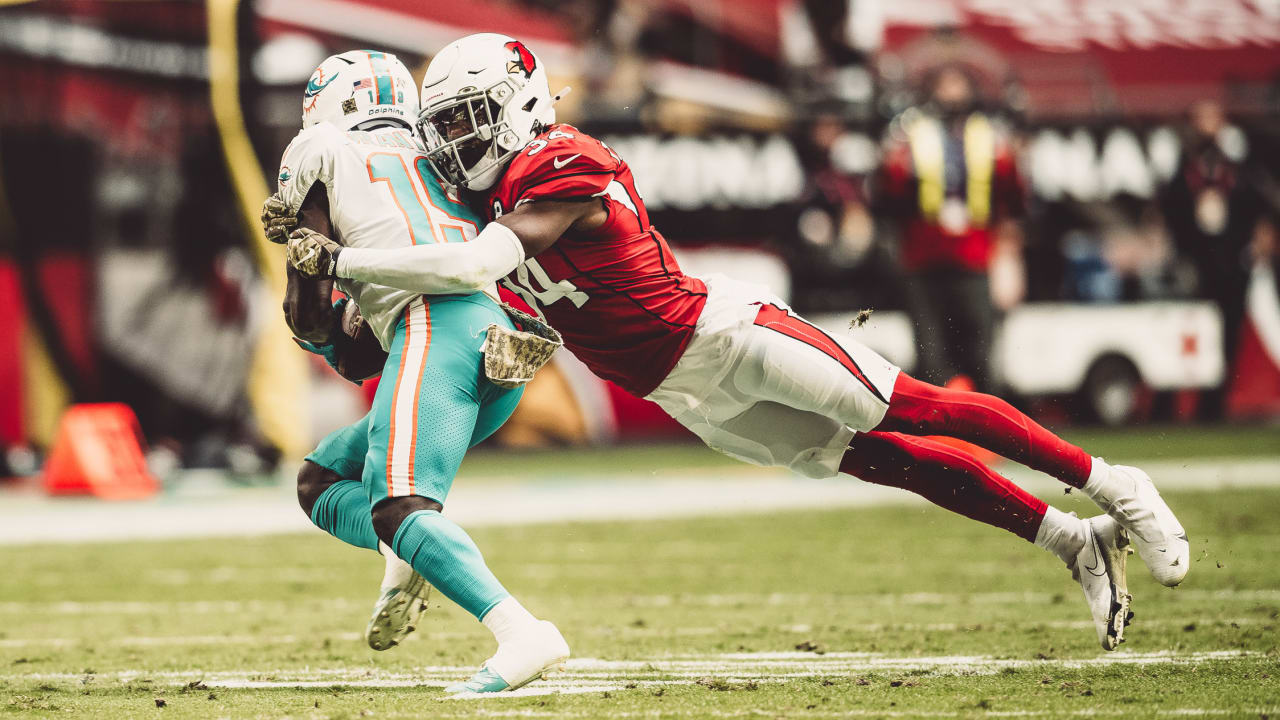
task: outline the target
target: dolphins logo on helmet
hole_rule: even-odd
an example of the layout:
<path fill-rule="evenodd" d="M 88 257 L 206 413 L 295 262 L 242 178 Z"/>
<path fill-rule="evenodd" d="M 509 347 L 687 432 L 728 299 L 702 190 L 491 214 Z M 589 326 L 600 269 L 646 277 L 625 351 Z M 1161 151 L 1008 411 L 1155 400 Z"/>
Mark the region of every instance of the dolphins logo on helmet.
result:
<path fill-rule="evenodd" d="M 304 91 L 304 111 L 314 110 L 316 105 L 317 99 L 321 92 L 331 83 L 336 79 L 338 73 L 335 73 L 326 80 L 324 68 L 319 66 L 309 80 Z"/>

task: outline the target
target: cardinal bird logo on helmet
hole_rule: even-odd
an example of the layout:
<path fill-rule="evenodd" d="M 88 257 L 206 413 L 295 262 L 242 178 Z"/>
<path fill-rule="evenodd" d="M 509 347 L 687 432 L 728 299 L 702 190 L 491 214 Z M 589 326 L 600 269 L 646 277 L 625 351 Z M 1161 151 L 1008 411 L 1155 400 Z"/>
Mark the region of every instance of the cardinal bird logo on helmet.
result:
<path fill-rule="evenodd" d="M 530 78 L 536 67 L 536 60 L 532 53 L 528 50 L 522 42 L 518 41 L 512 41 L 505 43 L 504 47 L 514 52 L 516 57 L 507 63 L 507 70 L 509 74 L 513 74 L 517 72 L 522 72 L 526 78 Z"/>

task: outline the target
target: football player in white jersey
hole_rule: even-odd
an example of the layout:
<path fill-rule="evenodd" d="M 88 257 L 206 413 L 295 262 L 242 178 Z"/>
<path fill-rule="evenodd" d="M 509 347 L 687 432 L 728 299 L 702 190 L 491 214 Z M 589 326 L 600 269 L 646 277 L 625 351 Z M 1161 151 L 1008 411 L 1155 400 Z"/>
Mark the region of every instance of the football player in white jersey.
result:
<path fill-rule="evenodd" d="M 368 636 L 372 647 L 385 650 L 409 632 L 425 602 L 424 579 L 491 629 L 499 648 L 470 681 L 450 688 L 453 692 L 490 692 L 518 688 L 567 659 L 570 650 L 554 624 L 536 619 L 497 581 L 467 533 L 440 513 L 465 450 L 490 435 L 511 415 L 523 390 L 519 384 L 496 376 L 485 354 L 503 342 L 529 342 L 497 300 L 496 289 L 430 297 L 369 283 L 337 280 L 337 287 L 355 303 L 387 356 L 371 412 L 359 422 L 329 435 L 307 458 L 297 480 L 300 504 L 317 526 L 352 545 L 383 551 L 388 568 Z M 319 231 L 349 247 L 396 248 L 425 243 L 461 243 L 475 237 L 483 220 L 467 207 L 449 198 L 432 173 L 411 128 L 418 111 L 417 87 L 408 71 L 394 55 L 362 49 L 326 58 L 310 78 L 303 97 L 303 129 L 283 153 L 277 193 L 263 210 L 269 238 L 276 241 Z M 329 306 L 332 282 L 308 280 L 291 269 L 285 308 L 290 327 L 307 348 L 325 355 L 333 365 L 345 348 L 339 308 Z"/>

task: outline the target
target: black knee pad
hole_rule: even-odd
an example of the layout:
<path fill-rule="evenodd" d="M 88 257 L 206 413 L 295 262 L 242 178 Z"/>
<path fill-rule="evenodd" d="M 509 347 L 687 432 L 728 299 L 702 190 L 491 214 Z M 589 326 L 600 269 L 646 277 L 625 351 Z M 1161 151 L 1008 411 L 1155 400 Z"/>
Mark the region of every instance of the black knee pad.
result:
<path fill-rule="evenodd" d="M 305 460 L 302 465 L 297 476 L 297 492 L 299 504 L 308 517 L 311 517 L 313 509 L 320 496 L 332 485 L 342 479 L 338 474 L 311 461 Z"/>
<path fill-rule="evenodd" d="M 379 501 L 372 509 L 372 520 L 375 531 L 381 541 L 392 546 L 395 535 L 406 518 L 415 512 L 426 510 L 442 511 L 443 507 L 440 503 L 425 497 L 416 496 L 389 497 Z"/>

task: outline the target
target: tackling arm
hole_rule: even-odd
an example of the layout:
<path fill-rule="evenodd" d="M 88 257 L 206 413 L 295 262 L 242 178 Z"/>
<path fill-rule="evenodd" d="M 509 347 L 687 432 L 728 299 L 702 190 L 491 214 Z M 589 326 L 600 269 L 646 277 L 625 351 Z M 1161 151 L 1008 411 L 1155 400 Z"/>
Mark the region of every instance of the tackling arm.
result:
<path fill-rule="evenodd" d="M 415 292 L 434 294 L 480 290 L 511 272 L 522 262 L 546 249 L 569 230 L 587 231 L 598 227 L 608 217 L 601 201 L 596 198 L 571 201 L 542 201 L 526 203 L 488 226 L 471 242 L 413 246 L 396 249 L 344 248 L 303 233 L 291 237 L 290 257 L 301 259 L 294 265 L 310 276 L 331 274 L 340 277 L 385 285 Z M 307 248 L 296 247 L 300 243 L 309 243 Z"/>

